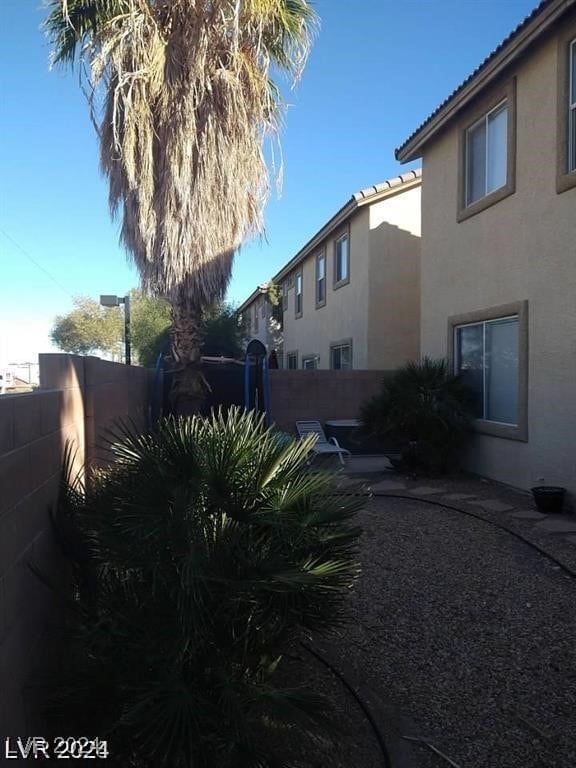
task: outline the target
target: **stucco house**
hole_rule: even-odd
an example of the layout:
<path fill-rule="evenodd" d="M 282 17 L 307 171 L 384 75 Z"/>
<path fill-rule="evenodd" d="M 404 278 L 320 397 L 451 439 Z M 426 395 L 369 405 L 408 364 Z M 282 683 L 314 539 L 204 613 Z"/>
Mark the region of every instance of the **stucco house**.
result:
<path fill-rule="evenodd" d="M 269 351 L 275 350 L 280 352 L 282 345 L 281 313 L 274 311 L 274 307 L 268 298 L 268 291 L 271 281 L 259 285 L 247 299 L 238 307 L 237 312 L 244 322 L 245 336 L 245 342 L 254 339 L 260 340 Z"/>
<path fill-rule="evenodd" d="M 477 421 L 467 466 L 475 472 L 524 489 L 543 483 L 563 485 L 576 494 L 576 0 L 544 0 L 395 152 L 401 162 L 423 160 L 420 353 L 431 356 L 449 356 L 455 371 L 462 372 L 476 393 Z"/>
<path fill-rule="evenodd" d="M 421 172 L 417 169 L 356 193 L 316 233 L 270 281 L 280 288 L 282 305 L 282 344 L 271 344 L 269 318 L 272 308 L 259 288 L 240 306 L 239 311 L 250 320 L 250 337 L 260 338 L 268 347 L 276 346 L 284 368 L 353 369 L 390 370 L 419 355 L 420 209 Z"/>

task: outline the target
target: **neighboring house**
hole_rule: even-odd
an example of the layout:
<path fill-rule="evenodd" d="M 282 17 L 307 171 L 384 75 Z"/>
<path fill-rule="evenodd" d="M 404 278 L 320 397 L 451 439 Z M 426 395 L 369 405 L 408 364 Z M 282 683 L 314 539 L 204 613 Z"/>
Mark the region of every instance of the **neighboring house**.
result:
<path fill-rule="evenodd" d="M 246 342 L 255 339 L 259 340 L 271 351 L 281 346 L 281 334 L 280 325 L 274 316 L 272 303 L 268 300 L 269 283 L 263 283 L 239 306 L 237 312 L 245 323 Z"/>
<path fill-rule="evenodd" d="M 0 394 L 14 394 L 34 391 L 34 386 L 30 382 L 18 377 L 11 370 L 2 370 L 0 373 Z"/>
<path fill-rule="evenodd" d="M 456 371 L 462 372 L 476 393 L 477 422 L 468 466 L 476 472 L 522 488 L 544 483 L 563 485 L 576 492 L 576 0 L 545 0 L 426 120 L 395 153 L 401 162 L 423 159 L 421 295 L 421 354 L 437 357 L 447 355 Z"/>
<path fill-rule="evenodd" d="M 420 204 L 421 172 L 416 170 L 356 193 L 271 280 L 280 289 L 283 312 L 283 344 L 279 354 L 285 368 L 356 369 L 393 369 L 419 356 Z M 256 290 L 239 309 L 252 319 L 251 334 L 270 346 L 270 340 L 262 326 L 263 312 L 270 311 L 270 306 Z"/>

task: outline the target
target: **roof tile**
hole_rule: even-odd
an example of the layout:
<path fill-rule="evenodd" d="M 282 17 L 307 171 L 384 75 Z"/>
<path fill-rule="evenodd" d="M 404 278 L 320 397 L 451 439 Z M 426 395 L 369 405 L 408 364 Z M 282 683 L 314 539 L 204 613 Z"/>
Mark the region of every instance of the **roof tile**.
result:
<path fill-rule="evenodd" d="M 508 36 L 504 38 L 500 44 L 491 52 L 472 73 L 453 90 L 447 98 L 442 101 L 436 109 L 421 123 L 395 151 L 396 158 L 411 140 L 441 112 L 472 80 L 486 68 L 489 64 L 528 24 L 551 4 L 555 0 L 542 0 L 533 10 L 529 15 L 524 18 Z"/>

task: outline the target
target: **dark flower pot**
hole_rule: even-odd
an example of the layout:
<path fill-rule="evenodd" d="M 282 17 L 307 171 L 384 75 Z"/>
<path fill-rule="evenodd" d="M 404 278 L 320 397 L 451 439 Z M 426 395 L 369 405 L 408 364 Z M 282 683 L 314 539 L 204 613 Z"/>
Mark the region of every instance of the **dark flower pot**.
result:
<path fill-rule="evenodd" d="M 561 487 L 547 486 L 535 487 L 531 489 L 537 509 L 543 514 L 560 514 L 564 503 L 565 489 Z"/>

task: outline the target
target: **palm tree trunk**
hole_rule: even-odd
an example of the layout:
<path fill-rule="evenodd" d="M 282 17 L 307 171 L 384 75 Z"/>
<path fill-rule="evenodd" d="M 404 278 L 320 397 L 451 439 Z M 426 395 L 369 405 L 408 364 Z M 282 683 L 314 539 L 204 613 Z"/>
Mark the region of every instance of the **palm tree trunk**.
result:
<path fill-rule="evenodd" d="M 210 388 L 201 370 L 201 347 L 203 338 L 202 327 L 202 312 L 200 308 L 186 303 L 175 301 L 172 306 L 171 351 L 171 383 L 169 397 L 169 402 L 172 413 L 179 415 L 190 415 L 201 411 L 206 395 Z"/>

